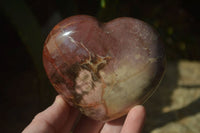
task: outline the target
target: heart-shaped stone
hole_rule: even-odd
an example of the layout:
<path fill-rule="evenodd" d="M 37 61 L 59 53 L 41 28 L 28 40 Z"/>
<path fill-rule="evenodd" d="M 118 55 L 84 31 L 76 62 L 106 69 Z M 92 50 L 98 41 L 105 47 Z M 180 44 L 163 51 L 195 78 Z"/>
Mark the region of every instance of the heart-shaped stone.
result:
<path fill-rule="evenodd" d="M 55 26 L 48 36 L 45 43 L 43 53 L 43 61 L 45 69 L 50 80 L 55 89 L 60 93 L 69 104 L 78 108 L 86 115 L 96 120 L 107 121 L 118 118 L 126 114 L 131 108 L 137 104 L 142 104 L 152 94 L 159 83 L 163 75 L 165 62 L 164 48 L 159 36 L 155 30 L 150 26 L 142 21 L 136 19 L 125 17 L 115 19 L 107 23 L 101 23 L 91 16 L 80 15 L 65 19 Z"/>

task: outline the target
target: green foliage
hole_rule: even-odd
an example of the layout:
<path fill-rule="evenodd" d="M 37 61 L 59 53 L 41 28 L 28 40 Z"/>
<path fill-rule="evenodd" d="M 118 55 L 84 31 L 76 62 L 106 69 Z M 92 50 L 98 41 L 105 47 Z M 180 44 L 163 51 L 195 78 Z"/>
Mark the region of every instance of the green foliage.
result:
<path fill-rule="evenodd" d="M 33 61 L 35 65 L 38 70 L 38 72 L 42 71 L 43 68 L 41 63 L 42 59 L 42 49 L 43 43 L 42 45 L 43 39 L 41 32 L 41 29 L 39 24 L 36 18 L 30 9 L 27 5 L 23 0 L 2 0 L 1 2 L 1 6 L 5 14 L 9 19 L 12 25 L 13 25 L 25 46 L 32 57 Z"/>
<path fill-rule="evenodd" d="M 37 72 L 40 86 L 40 91 L 41 105 L 44 105 L 49 103 L 49 99 L 43 97 L 49 97 L 47 96 L 53 95 L 51 91 L 49 91 L 50 85 L 43 67 L 42 60 L 42 52 L 43 48 L 44 36 L 42 35 L 41 28 L 36 18 L 26 3 L 22 0 L 2 0 L 1 2 L 1 6 L 3 11 L 5 15 L 10 21 L 11 23 L 18 33 L 18 35 L 23 43 L 25 45 L 28 52 L 32 58 L 34 64 Z"/>
<path fill-rule="evenodd" d="M 101 0 L 101 8 L 105 8 L 106 6 L 106 0 Z"/>
<path fill-rule="evenodd" d="M 119 16 L 118 13 L 119 15 L 119 0 L 106 0 L 108 1 L 104 0 L 100 0 L 102 1 L 100 3 L 101 7 L 98 12 L 97 16 L 99 20 L 105 22 L 103 21 L 108 21 L 115 18 Z"/>

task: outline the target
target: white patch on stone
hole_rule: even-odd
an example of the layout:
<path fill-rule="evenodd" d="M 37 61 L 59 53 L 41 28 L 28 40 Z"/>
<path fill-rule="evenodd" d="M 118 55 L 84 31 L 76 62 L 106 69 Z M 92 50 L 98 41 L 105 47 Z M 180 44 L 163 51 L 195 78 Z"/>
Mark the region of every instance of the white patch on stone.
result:
<path fill-rule="evenodd" d="M 76 84 L 75 91 L 79 94 L 83 94 L 83 92 L 89 92 L 91 90 L 92 86 L 91 83 L 92 85 L 91 81 L 92 83 L 92 77 L 90 72 L 86 70 L 81 70 L 79 73 L 79 75 L 76 79 Z"/>
<path fill-rule="evenodd" d="M 149 62 L 152 63 L 156 62 L 157 60 L 157 58 L 149 58 Z"/>
<path fill-rule="evenodd" d="M 99 81 L 94 82 L 92 78 L 92 77 L 91 73 L 87 70 L 81 70 L 79 73 L 78 77 L 76 79 L 76 84 L 75 91 L 79 94 L 83 96 L 80 102 L 81 105 L 88 106 L 95 104 L 100 104 L 102 101 L 101 94 L 102 96 L 102 83 Z"/>

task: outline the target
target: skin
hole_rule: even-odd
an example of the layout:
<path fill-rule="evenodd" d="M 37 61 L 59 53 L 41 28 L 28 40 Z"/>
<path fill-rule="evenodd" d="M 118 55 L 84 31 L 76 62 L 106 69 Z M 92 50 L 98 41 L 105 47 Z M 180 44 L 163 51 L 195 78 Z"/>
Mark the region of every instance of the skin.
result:
<path fill-rule="evenodd" d="M 110 122 L 104 123 L 93 120 L 85 116 L 81 116 L 81 117 L 77 124 L 77 117 L 78 119 L 80 115 L 80 112 L 67 104 L 59 94 L 52 105 L 42 112 L 36 115 L 30 124 L 24 129 L 22 133 L 71 133 L 72 127 L 73 129 L 73 133 L 85 133 L 117 133 L 140 133 L 142 128 L 145 117 L 145 110 L 143 106 L 139 105 L 136 106 L 131 109 L 127 115 L 119 119 Z M 75 127 L 73 126 L 76 125 Z"/>

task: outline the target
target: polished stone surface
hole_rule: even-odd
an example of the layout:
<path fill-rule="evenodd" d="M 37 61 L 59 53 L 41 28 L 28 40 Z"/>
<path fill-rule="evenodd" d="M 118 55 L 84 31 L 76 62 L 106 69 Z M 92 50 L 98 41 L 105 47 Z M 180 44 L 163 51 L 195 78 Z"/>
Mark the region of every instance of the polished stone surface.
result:
<path fill-rule="evenodd" d="M 101 23 L 92 17 L 84 15 L 75 16 L 65 19 L 55 26 L 48 36 L 46 40 L 43 52 L 43 60 L 45 69 L 50 80 L 55 89 L 62 95 L 68 103 L 78 108 L 86 115 L 97 120 L 106 121 L 118 118 L 127 113 L 132 106 L 144 103 L 157 87 L 164 72 L 165 60 L 164 48 L 159 36 L 156 31 L 147 24 L 139 20 L 125 17 L 115 19 L 107 23 Z"/>

